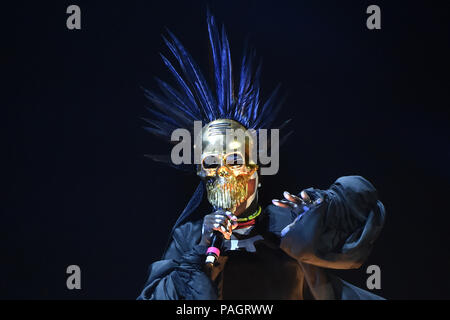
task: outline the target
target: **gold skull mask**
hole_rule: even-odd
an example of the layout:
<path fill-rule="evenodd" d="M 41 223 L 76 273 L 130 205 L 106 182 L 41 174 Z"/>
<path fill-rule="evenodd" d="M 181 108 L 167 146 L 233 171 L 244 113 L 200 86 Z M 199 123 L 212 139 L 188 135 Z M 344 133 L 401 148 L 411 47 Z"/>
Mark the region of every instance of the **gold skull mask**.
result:
<path fill-rule="evenodd" d="M 205 182 L 208 200 L 214 208 L 228 210 L 234 213 L 239 205 L 240 205 L 256 192 L 255 184 L 258 178 L 257 171 L 258 167 L 254 160 L 256 156 L 254 140 L 254 135 L 238 122 L 228 119 L 219 119 L 209 123 L 202 128 L 201 138 L 202 152 L 200 159 L 201 163 L 198 167 L 197 173 Z M 253 182 L 253 187 L 249 188 L 250 182 Z"/>

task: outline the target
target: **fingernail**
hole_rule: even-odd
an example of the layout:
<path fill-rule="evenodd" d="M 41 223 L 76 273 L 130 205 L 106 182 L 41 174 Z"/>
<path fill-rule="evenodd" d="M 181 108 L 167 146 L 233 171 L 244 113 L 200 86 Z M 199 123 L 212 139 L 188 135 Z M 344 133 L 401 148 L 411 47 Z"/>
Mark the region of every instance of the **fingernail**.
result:
<path fill-rule="evenodd" d="M 237 217 L 233 214 L 231 212 L 227 211 L 226 213 L 228 217 L 232 220 L 237 220 Z"/>

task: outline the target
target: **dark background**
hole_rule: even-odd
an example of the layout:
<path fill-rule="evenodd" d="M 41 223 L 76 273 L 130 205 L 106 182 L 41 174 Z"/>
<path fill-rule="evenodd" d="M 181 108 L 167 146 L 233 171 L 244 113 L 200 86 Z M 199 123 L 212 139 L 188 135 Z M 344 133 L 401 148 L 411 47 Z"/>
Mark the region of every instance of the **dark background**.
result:
<path fill-rule="evenodd" d="M 0 224 L 0 298 L 12 299 L 135 299 L 144 285 L 149 264 L 160 258 L 169 230 L 196 187 L 197 178 L 156 164 L 142 157 L 147 153 L 163 152 L 166 146 L 142 130 L 146 101 L 140 87 L 155 88 L 154 76 L 171 80 L 158 54 L 167 51 L 161 37 L 167 27 L 179 37 L 204 70 L 209 67 L 205 1 L 77 1 L 16 2 L 15 6 L 2 5 L 2 73 L 9 86 L 2 86 L 2 127 L 6 141 L 3 151 L 2 180 L 5 184 Z M 295 192 L 308 187 L 327 188 L 338 176 L 360 174 L 374 183 L 387 210 L 386 225 L 369 260 L 361 269 L 337 272 L 346 280 L 365 289 L 366 265 L 377 264 L 382 268 L 382 289 L 374 292 L 390 299 L 450 298 L 450 213 L 448 205 L 450 195 L 449 102 L 449 13 L 444 1 L 241 1 L 212 1 L 212 8 L 219 21 L 226 24 L 234 62 L 239 61 L 245 36 L 250 34 L 250 41 L 264 59 L 263 88 L 267 94 L 279 81 L 289 95 L 280 119 L 291 118 L 295 132 L 281 151 L 281 168 L 277 176 L 263 177 L 263 199 L 279 198 L 284 190 Z M 72 32 L 66 28 L 66 7 L 71 4 L 80 5 L 82 13 L 82 30 Z M 82 290 L 69 291 L 66 287 L 66 267 L 73 263 L 82 268 Z M 381 6 L 382 30 L 366 29 L 366 9 L 371 3 Z"/>

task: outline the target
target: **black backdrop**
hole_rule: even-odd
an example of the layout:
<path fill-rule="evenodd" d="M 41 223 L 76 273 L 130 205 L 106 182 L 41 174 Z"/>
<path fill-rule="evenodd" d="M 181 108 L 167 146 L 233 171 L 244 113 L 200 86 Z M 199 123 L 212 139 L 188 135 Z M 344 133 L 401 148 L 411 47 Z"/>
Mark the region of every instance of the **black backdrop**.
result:
<path fill-rule="evenodd" d="M 2 67 L 8 86 L 3 86 L 2 128 L 6 139 L 2 180 L 5 184 L 0 227 L 0 298 L 59 299 L 135 299 L 145 282 L 148 265 L 160 257 L 170 228 L 195 189 L 198 179 L 145 160 L 144 153 L 165 151 L 165 146 L 142 130 L 146 102 L 140 87 L 155 88 L 154 76 L 171 80 L 157 53 L 167 52 L 160 35 L 168 28 L 177 35 L 204 69 L 208 67 L 208 48 L 204 1 L 76 1 L 19 2 L 14 6 L 2 5 Z M 235 63 L 240 56 L 245 35 L 250 35 L 250 41 L 264 59 L 263 84 L 266 94 L 280 81 L 289 95 L 280 119 L 291 118 L 295 133 L 281 150 L 281 168 L 277 176 L 264 177 L 262 198 L 267 203 L 285 190 L 296 192 L 311 186 L 326 188 L 341 175 L 358 174 L 369 179 L 376 187 L 387 210 L 386 225 L 368 262 L 361 269 L 338 272 L 344 279 L 365 288 L 366 265 L 379 264 L 382 274 L 382 289 L 375 292 L 390 299 L 450 298 L 449 208 L 450 177 L 449 120 L 449 14 L 444 1 L 253 1 L 212 1 L 212 8 L 218 19 L 226 24 Z M 82 13 L 82 30 L 70 32 L 66 27 L 66 7 L 71 4 L 80 5 Z M 380 5 L 382 15 L 382 30 L 371 31 L 366 28 L 366 7 L 371 4 Z M 66 287 L 66 266 L 78 264 L 82 271 L 82 290 L 69 291 Z"/>

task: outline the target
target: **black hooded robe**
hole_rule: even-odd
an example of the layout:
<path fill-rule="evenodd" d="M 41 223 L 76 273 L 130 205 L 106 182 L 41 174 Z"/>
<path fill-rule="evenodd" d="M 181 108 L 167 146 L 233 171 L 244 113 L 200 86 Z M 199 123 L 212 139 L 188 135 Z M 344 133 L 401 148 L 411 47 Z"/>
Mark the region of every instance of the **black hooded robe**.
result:
<path fill-rule="evenodd" d="M 202 220 L 192 221 L 183 224 L 175 229 L 171 242 L 162 260 L 155 262 L 150 266 L 149 277 L 144 289 L 138 299 L 177 299 L 195 300 L 232 299 L 272 299 L 276 300 L 321 299 L 381 299 L 381 297 L 356 287 L 333 275 L 328 269 L 347 269 L 358 268 L 363 264 L 382 228 L 385 217 L 385 211 L 372 184 L 360 176 L 348 176 L 339 178 L 328 190 L 322 190 L 310 188 L 305 190 L 313 200 L 320 198 L 324 200 L 301 215 L 294 214 L 290 209 L 282 208 L 272 205 L 268 206 L 258 218 L 254 229 L 242 239 L 258 236 L 258 240 L 253 243 L 255 252 L 247 250 L 227 250 L 222 254 L 211 278 L 203 270 L 207 246 L 198 245 L 201 237 Z"/>

